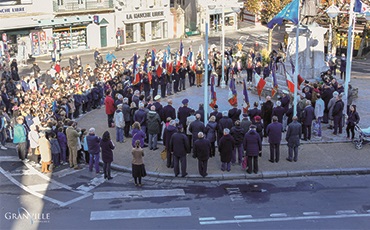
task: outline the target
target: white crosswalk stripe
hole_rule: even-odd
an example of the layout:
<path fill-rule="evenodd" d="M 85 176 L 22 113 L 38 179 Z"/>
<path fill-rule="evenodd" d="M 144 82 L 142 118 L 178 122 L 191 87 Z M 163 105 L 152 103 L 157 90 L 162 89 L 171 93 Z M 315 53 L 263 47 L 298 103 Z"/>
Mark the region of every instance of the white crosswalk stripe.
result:
<path fill-rule="evenodd" d="M 173 189 L 171 190 L 153 190 L 133 191 L 127 191 L 107 192 L 95 192 L 93 198 L 94 199 L 120 199 L 145 198 L 158 197 L 179 196 L 185 196 L 185 193 L 183 189 Z"/>

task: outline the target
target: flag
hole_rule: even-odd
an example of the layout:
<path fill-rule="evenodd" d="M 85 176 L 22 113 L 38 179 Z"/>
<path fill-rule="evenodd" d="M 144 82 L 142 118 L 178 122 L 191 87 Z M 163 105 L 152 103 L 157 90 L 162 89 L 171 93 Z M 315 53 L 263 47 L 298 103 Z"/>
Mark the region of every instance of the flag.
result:
<path fill-rule="evenodd" d="M 179 51 L 180 57 L 183 56 L 184 50 L 183 51 L 184 48 L 182 40 L 180 40 L 180 47 Z"/>
<path fill-rule="evenodd" d="M 295 70 L 295 66 L 293 62 L 292 58 L 289 58 L 292 69 L 292 74 L 294 74 Z"/>
<path fill-rule="evenodd" d="M 152 78 L 152 71 L 149 71 L 148 74 L 149 83 L 151 84 L 152 80 L 153 76 Z"/>
<path fill-rule="evenodd" d="M 168 57 L 170 57 L 171 53 L 170 45 L 168 43 L 167 50 Z"/>
<path fill-rule="evenodd" d="M 243 113 L 247 113 L 250 104 L 249 103 L 249 99 L 246 83 L 244 78 L 243 80 L 243 89 L 244 101 L 245 105 L 244 103 L 245 106 L 243 106 Z"/>
<path fill-rule="evenodd" d="M 262 78 L 256 73 L 254 75 L 256 87 L 257 89 L 258 95 L 261 96 L 262 91 L 265 85 L 266 85 L 266 81 Z"/>
<path fill-rule="evenodd" d="M 281 25 L 283 22 L 283 20 L 288 20 L 294 23 L 294 24 L 298 24 L 299 22 L 299 18 L 298 20 L 299 14 L 299 1 L 301 0 L 293 0 L 292 2 L 288 4 L 271 20 L 267 23 L 267 27 L 271 29 L 273 28 L 275 24 L 277 24 Z"/>
<path fill-rule="evenodd" d="M 229 90 L 228 102 L 229 102 L 231 106 L 233 106 L 237 104 L 237 93 L 235 83 L 235 79 L 231 79 L 230 81 Z"/>
<path fill-rule="evenodd" d="M 295 86 L 293 81 L 290 75 L 288 74 L 286 74 L 286 80 L 287 86 L 290 92 L 293 93 L 294 93 L 294 88 Z"/>
<path fill-rule="evenodd" d="M 275 61 L 272 67 L 272 89 L 271 94 L 272 92 L 272 97 L 274 97 L 274 96 L 278 90 L 278 87 L 276 73 L 276 64 Z M 284 68 L 285 70 L 285 65 Z"/>
<path fill-rule="evenodd" d="M 173 70 L 173 62 L 171 61 L 167 63 L 167 68 L 168 74 L 172 74 Z"/>
<path fill-rule="evenodd" d="M 217 99 L 216 93 L 214 87 L 215 81 L 215 77 L 216 76 L 212 75 L 210 80 L 211 88 L 210 86 L 211 93 L 210 97 L 211 101 L 209 105 L 213 110 L 215 105 L 216 105 Z"/>
<path fill-rule="evenodd" d="M 167 65 L 167 54 L 165 51 L 164 54 L 162 61 L 162 68 L 165 69 L 166 69 Z"/>
<path fill-rule="evenodd" d="M 305 80 L 300 76 L 302 75 L 298 75 L 298 85 L 297 86 L 300 91 L 300 86 Z"/>
<path fill-rule="evenodd" d="M 133 76 L 134 78 L 132 84 L 135 85 L 139 83 L 140 81 L 140 77 L 137 66 L 137 55 L 135 52 L 133 59 Z"/>
<path fill-rule="evenodd" d="M 354 12 L 361 13 L 369 12 L 370 7 L 368 7 L 370 6 L 364 3 L 360 0 L 355 0 L 354 11 Z"/>
<path fill-rule="evenodd" d="M 155 66 L 156 55 L 155 54 L 155 49 L 152 49 L 151 56 L 151 66 Z"/>
<path fill-rule="evenodd" d="M 144 72 L 148 73 L 148 62 L 146 58 L 145 61 L 143 68 Z"/>
<path fill-rule="evenodd" d="M 163 71 L 162 67 L 163 66 L 159 65 L 158 64 L 156 72 L 159 79 L 159 76 L 160 78 Z"/>
<path fill-rule="evenodd" d="M 187 59 L 189 62 L 192 61 L 193 53 L 192 51 L 189 51 Z"/>

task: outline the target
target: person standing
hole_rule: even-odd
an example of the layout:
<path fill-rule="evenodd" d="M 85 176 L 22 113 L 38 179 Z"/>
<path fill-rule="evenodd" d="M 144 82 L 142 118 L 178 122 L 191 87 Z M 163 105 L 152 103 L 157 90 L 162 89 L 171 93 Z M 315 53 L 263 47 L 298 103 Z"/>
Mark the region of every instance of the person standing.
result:
<path fill-rule="evenodd" d="M 204 134 L 203 132 L 199 132 L 197 135 L 198 138 L 194 143 L 193 158 L 197 158 L 198 160 L 198 169 L 199 173 L 202 177 L 206 177 L 208 175 L 207 172 L 207 165 L 210 154 L 211 148 L 210 141 L 205 138 L 204 139 Z"/>
<path fill-rule="evenodd" d="M 142 186 L 142 177 L 145 177 L 146 175 L 145 167 L 143 161 L 144 152 L 142 148 L 140 146 L 140 142 L 138 139 L 135 143 L 135 146 L 132 151 L 132 157 L 133 155 L 132 164 L 132 175 L 134 179 L 135 186 Z"/>
<path fill-rule="evenodd" d="M 124 143 L 124 131 L 125 124 L 124 117 L 122 111 L 122 104 L 118 104 L 120 105 L 117 105 L 117 109 L 114 114 L 114 116 L 113 118 L 116 130 L 116 142 Z"/>
<path fill-rule="evenodd" d="M 226 127 L 223 131 L 223 135 L 220 139 L 219 143 L 218 144 L 218 149 L 220 153 L 221 161 L 222 162 L 221 169 L 223 171 L 227 170 L 228 172 L 231 170 L 231 166 L 232 152 L 235 147 L 235 143 L 234 139 L 230 134 L 230 130 L 227 128 Z"/>
<path fill-rule="evenodd" d="M 124 135 L 127 139 L 129 137 L 129 133 L 131 124 L 131 119 L 130 115 L 131 109 L 128 103 L 130 102 L 126 96 L 123 100 L 122 111 L 125 125 L 124 126 Z"/>
<path fill-rule="evenodd" d="M 280 156 L 280 145 L 282 137 L 283 128 L 282 124 L 278 122 L 278 118 L 275 116 L 273 116 L 272 119 L 273 122 L 269 124 L 266 130 L 267 131 L 268 139 L 270 147 L 270 157 L 269 161 L 272 163 L 276 162 L 277 163 L 279 162 Z"/>
<path fill-rule="evenodd" d="M 18 155 L 20 160 L 27 162 L 28 161 L 27 156 L 27 137 L 28 135 L 25 127 L 23 123 L 24 123 L 24 117 L 22 116 L 18 116 L 16 119 L 17 124 L 14 126 L 14 130 L 13 143 L 16 144 L 17 148 Z"/>
<path fill-rule="evenodd" d="M 106 56 L 106 60 L 109 65 L 111 65 L 116 58 L 116 56 L 111 52 L 113 51 L 109 51 L 107 55 Z"/>
<path fill-rule="evenodd" d="M 231 163 L 234 165 L 236 162 L 236 155 L 238 152 L 238 164 L 240 165 L 242 161 L 243 153 L 243 140 L 245 133 L 243 128 L 241 127 L 240 122 L 238 119 L 236 122 L 235 120 L 235 126 L 231 128 L 230 133 L 233 138 L 234 138 L 235 142 L 235 146 L 232 152 L 232 158 Z"/>
<path fill-rule="evenodd" d="M 49 141 L 46 137 L 44 132 L 40 132 L 39 145 L 39 150 L 41 154 L 41 166 L 42 164 L 41 171 L 43 173 L 48 173 L 50 172 L 48 168 L 51 163 L 52 158 L 51 151 L 51 146 Z"/>
<path fill-rule="evenodd" d="M 346 62 L 346 57 L 344 53 L 341 54 L 340 65 L 340 78 L 345 80 L 346 68 L 347 63 Z"/>
<path fill-rule="evenodd" d="M 177 118 L 179 119 L 180 123 L 185 131 L 186 129 L 187 131 L 187 118 L 191 113 L 192 109 L 188 107 L 189 100 L 187 99 L 183 99 L 182 102 L 183 106 L 180 107 L 177 112 Z"/>
<path fill-rule="evenodd" d="M 149 146 L 150 150 L 154 150 L 154 151 L 158 149 L 157 145 L 158 135 L 160 132 L 160 125 L 161 121 L 160 117 L 156 111 L 155 110 L 155 106 L 153 105 L 149 108 L 152 109 L 148 112 L 147 117 L 147 125 L 149 137 Z"/>
<path fill-rule="evenodd" d="M 261 158 L 262 154 L 262 142 L 260 137 L 256 131 L 256 127 L 255 125 L 251 125 L 249 131 L 245 134 L 243 144 L 244 148 L 247 158 L 247 167 L 248 165 L 247 173 L 251 175 L 252 171 L 256 174 L 257 174 L 259 169 L 258 166 L 258 159 L 259 155 Z"/>
<path fill-rule="evenodd" d="M 342 100 L 342 94 L 339 94 L 337 98 L 337 100 L 334 105 L 332 113 L 334 122 L 334 126 L 333 135 L 337 135 L 338 127 L 339 129 L 339 134 L 343 133 L 342 132 L 342 118 L 343 114 L 344 104 Z"/>
<path fill-rule="evenodd" d="M 201 132 L 203 133 L 205 129 L 204 123 L 201 120 L 201 116 L 200 114 L 196 114 L 195 116 L 195 120 L 190 123 L 189 126 L 189 130 L 191 134 L 192 138 L 192 144 L 189 145 L 192 146 L 193 146 L 195 142 L 198 138 L 198 133 Z"/>
<path fill-rule="evenodd" d="M 241 110 L 237 108 L 239 106 L 236 104 L 232 106 L 234 107 L 228 111 L 228 117 L 232 119 L 232 123 L 235 124 L 236 121 L 239 120 L 240 120 Z"/>
<path fill-rule="evenodd" d="M 99 165 L 100 153 L 100 144 L 101 138 L 95 135 L 95 128 L 91 128 L 90 127 L 88 136 L 86 136 L 86 141 L 87 143 L 90 156 L 89 163 L 89 171 L 92 172 L 93 167 L 93 163 L 94 165 L 96 173 L 100 173 Z"/>
<path fill-rule="evenodd" d="M 39 133 L 38 133 L 36 125 L 33 124 L 28 127 L 30 127 L 30 131 L 28 134 L 28 138 L 31 150 L 32 157 L 28 157 L 37 164 L 39 163 L 39 155 L 35 155 L 36 149 L 39 145 Z"/>
<path fill-rule="evenodd" d="M 105 94 L 106 94 L 105 101 L 104 99 L 105 109 L 108 119 L 108 127 L 111 128 L 113 123 L 113 119 L 115 110 L 114 104 L 114 100 L 111 95 L 112 93 L 111 89 L 108 89 Z"/>
<path fill-rule="evenodd" d="M 56 140 L 56 136 L 55 132 L 51 132 L 53 133 L 50 133 L 50 144 L 51 148 L 52 160 L 54 167 L 55 168 L 60 166 L 60 159 L 61 149 L 57 139 Z"/>
<path fill-rule="evenodd" d="M 261 113 L 263 121 L 264 129 L 264 137 L 267 137 L 266 129 L 268 125 L 269 124 L 271 123 L 273 107 L 273 103 L 271 101 L 271 97 L 269 96 L 266 97 L 266 102 L 262 104 Z"/>
<path fill-rule="evenodd" d="M 328 101 L 327 110 L 328 108 L 328 113 L 329 125 L 328 129 L 333 129 L 334 124 L 333 119 L 334 121 L 333 115 L 333 111 L 335 103 L 337 100 L 337 98 L 339 94 L 337 91 L 333 91 L 331 99 Z"/>
<path fill-rule="evenodd" d="M 316 121 L 318 125 L 318 128 L 317 135 L 320 139 L 322 135 L 322 130 L 321 123 L 324 115 L 325 105 L 324 101 L 322 99 L 320 94 L 317 94 L 317 99 L 315 103 L 315 115 Z"/>
<path fill-rule="evenodd" d="M 295 163 L 298 159 L 298 147 L 300 144 L 300 139 L 302 132 L 302 125 L 298 122 L 298 118 L 297 116 L 293 116 L 293 121 L 288 125 L 288 129 L 286 135 L 286 139 L 289 150 L 289 154 L 288 158 L 286 158 L 287 161 L 292 162 L 293 160 L 294 159 Z M 294 158 L 293 156 L 293 150 L 294 152 Z"/>
<path fill-rule="evenodd" d="M 222 114 L 222 118 L 217 122 L 218 128 L 217 126 L 218 133 L 217 137 L 217 141 L 218 143 L 223 136 L 224 134 L 224 130 L 226 127 L 229 131 L 233 126 L 233 123 L 231 118 L 228 117 L 228 111 L 223 111 Z"/>
<path fill-rule="evenodd" d="M 215 151 L 215 146 L 217 130 L 217 126 L 216 117 L 212 115 L 209 119 L 209 121 L 205 127 L 206 139 L 210 141 L 211 147 L 210 157 L 215 157 L 216 149 Z"/>
<path fill-rule="evenodd" d="M 315 113 L 314 109 L 311 105 L 311 101 L 309 100 L 306 101 L 306 106 L 303 111 L 302 116 L 303 132 L 304 136 L 303 140 L 306 141 L 311 139 L 312 122 L 315 118 Z"/>
<path fill-rule="evenodd" d="M 113 179 L 111 176 L 111 164 L 113 161 L 113 150 L 115 147 L 115 146 L 110 137 L 110 133 L 107 131 L 105 131 L 100 142 L 100 146 L 102 153 L 103 166 L 104 178 L 109 180 Z"/>
<path fill-rule="evenodd" d="M 183 127 L 179 124 L 178 131 L 171 136 L 170 143 L 170 147 L 169 151 L 173 154 L 174 168 L 175 177 L 177 177 L 178 176 L 180 172 L 180 168 L 179 164 L 181 163 L 181 173 L 183 178 L 189 174 L 186 171 L 187 166 L 187 162 L 186 157 L 187 153 L 190 153 L 190 148 L 189 141 L 187 137 L 183 132 Z"/>
<path fill-rule="evenodd" d="M 360 119 L 358 112 L 356 110 L 356 105 L 350 105 L 349 110 L 347 114 L 347 128 L 346 126 L 347 139 L 349 139 L 350 138 L 350 134 L 349 131 L 351 131 L 351 139 L 352 141 L 354 138 L 355 133 L 354 131 L 355 125 L 359 123 Z"/>
<path fill-rule="evenodd" d="M 167 159 L 167 165 L 166 163 L 167 168 L 173 168 L 173 161 L 171 152 L 169 151 L 170 147 L 170 141 L 172 136 L 177 130 L 176 124 L 175 120 L 171 120 L 169 123 L 169 125 L 164 129 L 163 140 L 163 144 L 164 144 L 167 151 L 166 157 Z"/>
<path fill-rule="evenodd" d="M 174 107 L 172 105 L 172 99 L 167 99 L 167 103 L 168 103 L 167 105 L 163 107 L 163 116 L 166 120 L 169 116 L 172 120 L 176 118 L 176 111 Z"/>

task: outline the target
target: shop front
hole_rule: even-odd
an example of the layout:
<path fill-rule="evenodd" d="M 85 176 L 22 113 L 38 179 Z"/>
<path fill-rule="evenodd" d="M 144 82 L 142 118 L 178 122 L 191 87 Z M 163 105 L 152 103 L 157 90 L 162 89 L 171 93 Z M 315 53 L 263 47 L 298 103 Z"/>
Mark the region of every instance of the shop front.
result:
<path fill-rule="evenodd" d="M 58 50 L 62 51 L 69 50 L 82 49 L 86 49 L 87 47 L 86 26 L 87 25 L 78 25 L 80 26 L 61 27 L 57 27 L 53 28 L 53 31 L 52 38 L 55 43 L 55 48 Z"/>

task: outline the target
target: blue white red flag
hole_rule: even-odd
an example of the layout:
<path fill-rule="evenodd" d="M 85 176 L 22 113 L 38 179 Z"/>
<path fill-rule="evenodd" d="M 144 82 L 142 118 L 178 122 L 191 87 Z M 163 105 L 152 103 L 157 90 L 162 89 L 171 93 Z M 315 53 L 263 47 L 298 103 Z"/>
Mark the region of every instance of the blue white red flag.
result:
<path fill-rule="evenodd" d="M 237 94 L 235 82 L 235 79 L 231 79 L 230 81 L 229 90 L 228 102 L 233 106 L 237 104 Z"/>
<path fill-rule="evenodd" d="M 354 12 L 361 13 L 369 12 L 370 8 L 369 5 L 368 5 L 364 3 L 360 0 L 355 0 L 354 11 Z"/>
<path fill-rule="evenodd" d="M 213 109 L 217 102 L 217 96 L 216 94 L 214 84 L 215 86 L 215 77 L 216 76 L 212 75 L 210 81 L 211 86 L 210 89 L 211 91 L 210 100 L 211 98 L 209 106 Z"/>

